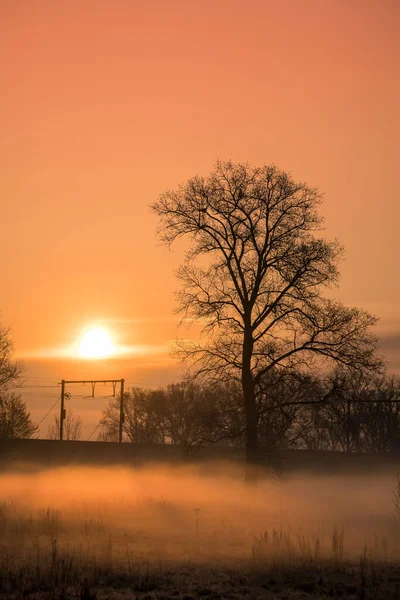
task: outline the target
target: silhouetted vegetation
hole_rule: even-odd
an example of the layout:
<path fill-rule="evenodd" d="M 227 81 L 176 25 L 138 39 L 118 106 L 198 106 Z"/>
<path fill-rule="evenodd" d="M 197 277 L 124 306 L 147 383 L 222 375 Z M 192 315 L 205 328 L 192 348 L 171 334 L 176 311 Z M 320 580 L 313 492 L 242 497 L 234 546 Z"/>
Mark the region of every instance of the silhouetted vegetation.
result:
<path fill-rule="evenodd" d="M 63 438 L 66 440 L 70 440 L 72 441 L 80 439 L 82 428 L 83 423 L 81 417 L 75 415 L 72 409 L 66 411 L 66 416 L 64 420 L 64 429 Z M 60 439 L 60 416 L 54 416 L 53 422 L 48 428 L 47 438 L 55 440 Z"/>
<path fill-rule="evenodd" d="M 188 448 L 193 448 L 209 443 L 214 443 L 224 440 L 231 440 L 238 436 L 243 430 L 240 417 L 235 418 L 235 414 L 241 413 L 241 405 L 238 399 L 236 386 L 211 386 L 187 380 L 155 390 L 135 388 L 125 394 L 124 400 L 125 414 L 123 429 L 126 440 L 137 443 L 163 443 L 180 444 Z M 118 403 L 111 399 L 109 405 L 103 412 L 99 439 L 105 441 L 118 441 L 119 413 Z M 235 421 L 240 429 L 235 431 Z"/>
<path fill-rule="evenodd" d="M 191 364 L 197 376 L 216 382 L 233 381 L 240 385 L 244 419 L 244 442 L 247 460 L 251 462 L 258 459 L 260 433 L 274 435 L 275 422 L 266 420 L 272 409 L 270 405 L 264 413 L 259 410 L 260 387 L 267 398 L 270 394 L 269 375 L 273 373 L 272 382 L 280 371 L 306 368 L 311 372 L 324 361 L 334 362 L 352 369 L 378 370 L 382 364 L 375 354 L 376 339 L 369 329 L 377 320 L 366 311 L 347 307 L 323 296 L 324 289 L 336 283 L 339 277 L 338 265 L 343 250 L 336 241 L 328 241 L 320 236 L 322 218 L 317 212 L 323 196 L 315 189 L 294 181 L 291 176 L 272 165 L 259 168 L 228 162 L 218 162 L 209 177 L 194 177 L 175 191 L 166 191 L 151 208 L 160 218 L 160 237 L 168 246 L 181 237 L 191 240 L 191 247 L 179 272 L 182 285 L 178 305 L 185 318 L 203 323 L 204 340 L 180 345 L 180 356 Z"/>
<path fill-rule="evenodd" d="M 0 326 L 0 438 L 30 438 L 37 430 L 36 426 L 32 421 L 25 402 L 22 399 L 20 395 L 14 393 L 10 388 L 18 382 L 24 370 L 23 364 L 19 361 L 13 360 L 13 344 L 10 334 L 10 329 Z"/>
<path fill-rule="evenodd" d="M 12 356 L 13 350 L 13 344 L 10 333 L 10 328 L 7 328 L 0 325 L 0 391 L 3 391 L 8 388 L 11 384 L 15 384 L 17 382 L 24 370 L 23 364 L 19 361 L 13 360 Z"/>
<path fill-rule="evenodd" d="M 37 431 L 37 427 L 32 421 L 25 402 L 22 400 L 21 396 L 10 392 L 5 392 L 0 390 L 0 438 L 29 438 Z"/>
<path fill-rule="evenodd" d="M 400 380 L 393 376 L 352 373 L 339 368 L 326 375 L 312 375 L 283 369 L 271 371 L 261 380 L 257 397 L 258 425 L 258 445 L 261 457 L 278 448 L 383 453 L 400 449 Z M 224 444 L 245 451 L 245 418 L 240 385 L 235 382 L 216 384 L 188 381 L 154 390 L 136 388 L 125 394 L 124 440 L 136 443 L 161 443 L 180 444 L 192 449 L 209 444 Z M 102 414 L 100 440 L 107 441 L 118 441 L 119 412 L 118 403 L 113 398 Z"/>

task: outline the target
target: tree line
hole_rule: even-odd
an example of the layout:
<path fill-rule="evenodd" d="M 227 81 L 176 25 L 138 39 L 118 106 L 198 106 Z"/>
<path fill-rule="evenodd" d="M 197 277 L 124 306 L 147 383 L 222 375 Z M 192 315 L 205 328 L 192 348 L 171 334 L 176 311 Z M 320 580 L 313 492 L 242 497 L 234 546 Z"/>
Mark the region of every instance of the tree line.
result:
<path fill-rule="evenodd" d="M 259 423 L 258 442 L 261 458 L 278 449 L 295 449 L 352 452 L 385 453 L 400 451 L 400 378 L 388 375 L 358 376 L 337 369 L 326 375 L 306 375 L 302 373 L 274 373 L 260 390 L 257 406 Z M 236 449 L 240 456 L 245 450 L 245 418 L 240 386 L 234 382 L 229 385 L 186 380 L 157 389 L 133 388 L 124 394 L 125 419 L 123 426 L 123 440 L 132 443 L 171 444 L 182 445 L 190 452 L 209 444 L 223 445 Z M 33 422 L 26 405 L 18 394 L 2 391 L 0 395 L 0 439 L 38 437 L 37 427 Z M 103 412 L 99 425 L 98 441 L 118 442 L 119 420 L 119 399 L 112 398 Z M 65 424 L 65 440 L 81 440 L 82 418 L 68 409 Z M 59 416 L 54 416 L 46 434 L 49 439 L 59 439 Z"/>
<path fill-rule="evenodd" d="M 400 378 L 383 373 L 350 372 L 342 368 L 336 368 L 329 373 L 312 375 L 301 371 L 283 370 L 272 371 L 261 380 L 257 395 L 258 443 L 260 457 L 278 449 L 296 449 L 383 453 L 400 451 Z M 125 419 L 123 426 L 124 441 L 134 443 L 178 444 L 184 446 L 189 452 L 207 444 L 218 444 L 234 448 L 240 453 L 245 453 L 245 433 L 246 421 L 241 387 L 236 381 L 215 383 L 188 379 L 156 390 L 135 387 L 124 394 Z M 0 388 L 0 439 L 38 437 L 37 427 L 20 395 L 10 391 L 3 384 Z M 117 441 L 119 425 L 119 399 L 112 398 L 103 412 L 99 425 L 98 441 Z M 81 440 L 82 418 L 68 409 L 65 424 L 65 440 Z M 56 414 L 47 431 L 47 438 L 59 439 L 59 418 Z M 21 374 L 23 365 L 15 364 L 14 375 L 8 382 Z M 8 338 L 7 349 L 12 347 L 8 332 L 2 329 L 2 340 Z"/>
<path fill-rule="evenodd" d="M 292 372 L 270 374 L 257 399 L 258 442 L 260 457 L 278 449 L 295 449 L 382 453 L 400 451 L 400 379 L 389 375 L 357 376 L 337 369 L 328 374 L 311 376 Z M 188 380 L 155 390 L 134 388 L 125 394 L 125 420 L 123 427 L 125 441 L 135 443 L 179 444 L 190 450 L 209 444 L 228 445 L 243 454 L 246 446 L 245 431 L 245 417 L 240 385 L 198 383 Z M 98 440 L 118 441 L 119 413 L 118 403 L 114 398 L 103 412 Z"/>

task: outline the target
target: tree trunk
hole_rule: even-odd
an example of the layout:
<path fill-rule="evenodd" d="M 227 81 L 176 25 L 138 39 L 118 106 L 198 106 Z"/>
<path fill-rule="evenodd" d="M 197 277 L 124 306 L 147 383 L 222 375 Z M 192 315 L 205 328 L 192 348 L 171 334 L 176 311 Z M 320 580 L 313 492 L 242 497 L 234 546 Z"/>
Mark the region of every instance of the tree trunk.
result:
<path fill-rule="evenodd" d="M 253 347 L 252 331 L 246 328 L 244 336 L 243 353 L 242 376 L 242 387 L 244 404 L 245 420 L 245 441 L 246 463 L 254 465 L 258 463 L 258 422 L 253 378 L 251 370 L 251 362 Z"/>

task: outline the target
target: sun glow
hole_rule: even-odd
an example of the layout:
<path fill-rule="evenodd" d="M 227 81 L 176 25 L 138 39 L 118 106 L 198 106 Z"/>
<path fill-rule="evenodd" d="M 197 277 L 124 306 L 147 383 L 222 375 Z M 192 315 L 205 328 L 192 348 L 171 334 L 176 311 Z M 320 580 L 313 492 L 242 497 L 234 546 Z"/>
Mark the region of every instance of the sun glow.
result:
<path fill-rule="evenodd" d="M 95 327 L 88 330 L 83 336 L 78 349 L 78 353 L 81 357 L 94 359 L 101 358 L 105 358 L 114 354 L 116 350 L 107 331 L 99 327 Z"/>

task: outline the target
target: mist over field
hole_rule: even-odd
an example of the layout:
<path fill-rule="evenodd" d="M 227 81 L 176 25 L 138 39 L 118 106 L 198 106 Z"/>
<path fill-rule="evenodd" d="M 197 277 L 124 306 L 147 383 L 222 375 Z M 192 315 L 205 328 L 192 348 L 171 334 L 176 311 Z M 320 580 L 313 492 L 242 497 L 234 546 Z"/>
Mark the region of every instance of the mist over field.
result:
<path fill-rule="evenodd" d="M 146 466 L 132 469 L 120 467 L 107 468 L 69 467 L 23 474 L 19 471 L 0 475 L 1 520 L 6 545 L 12 547 L 18 537 L 19 553 L 22 547 L 28 551 L 31 545 L 55 536 L 61 545 L 78 548 L 83 543 L 96 557 L 103 555 L 112 544 L 114 560 L 125 561 L 130 553 L 153 560 L 188 559 L 203 562 L 213 561 L 217 558 L 223 562 L 238 559 L 251 560 L 258 542 L 264 537 L 260 547 L 267 560 L 287 560 L 291 555 L 330 556 L 336 551 L 332 544 L 333 535 L 340 539 L 342 557 L 357 559 L 367 547 L 378 557 L 400 558 L 400 546 L 394 533 L 399 530 L 393 500 L 396 474 L 372 475 L 315 476 L 295 475 L 284 479 L 274 476 L 262 477 L 256 485 L 244 484 L 241 467 L 220 463 L 213 467 L 177 466 Z M 268 536 L 282 536 L 278 546 L 268 544 Z"/>

